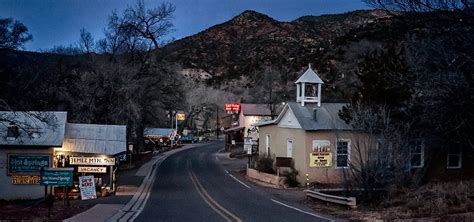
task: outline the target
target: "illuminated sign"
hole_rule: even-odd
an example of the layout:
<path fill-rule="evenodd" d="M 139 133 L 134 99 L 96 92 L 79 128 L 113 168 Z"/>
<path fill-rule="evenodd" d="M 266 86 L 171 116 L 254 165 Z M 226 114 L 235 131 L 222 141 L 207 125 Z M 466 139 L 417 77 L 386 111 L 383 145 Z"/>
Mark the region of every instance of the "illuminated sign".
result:
<path fill-rule="evenodd" d="M 12 175 L 12 184 L 17 185 L 39 185 L 40 183 L 40 176 L 38 175 Z"/>
<path fill-rule="evenodd" d="M 332 165 L 332 154 L 330 146 L 330 141 L 324 140 L 313 140 L 313 151 L 310 155 L 309 159 L 310 161 L 309 166 L 312 167 L 331 167 Z"/>
<path fill-rule="evenodd" d="M 70 157 L 70 164 L 73 165 L 111 165 L 111 166 L 115 165 L 115 158 L 103 157 Z"/>
<path fill-rule="evenodd" d="M 185 119 L 185 114 L 183 113 L 178 113 L 177 116 L 177 120 L 180 121 L 184 121 Z"/>
<path fill-rule="evenodd" d="M 91 173 L 106 173 L 106 167 L 78 167 L 78 172 Z"/>
<path fill-rule="evenodd" d="M 233 104 L 225 104 L 225 111 L 240 111 L 240 104 L 236 103 L 231 103 Z"/>

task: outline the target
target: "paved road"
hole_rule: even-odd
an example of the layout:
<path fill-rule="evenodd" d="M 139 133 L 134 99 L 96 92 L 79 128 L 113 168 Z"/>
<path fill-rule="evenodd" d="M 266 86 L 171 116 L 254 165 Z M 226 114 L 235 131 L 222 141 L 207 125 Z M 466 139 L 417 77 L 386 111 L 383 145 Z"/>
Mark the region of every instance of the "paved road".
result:
<path fill-rule="evenodd" d="M 205 145 L 177 153 L 163 161 L 156 171 L 156 179 L 151 190 L 150 196 L 143 210 L 135 221 L 256 221 L 329 221 L 314 214 L 285 206 L 275 200 L 240 183 L 227 173 L 216 160 L 215 153 L 224 146 L 222 142 L 213 142 Z"/>

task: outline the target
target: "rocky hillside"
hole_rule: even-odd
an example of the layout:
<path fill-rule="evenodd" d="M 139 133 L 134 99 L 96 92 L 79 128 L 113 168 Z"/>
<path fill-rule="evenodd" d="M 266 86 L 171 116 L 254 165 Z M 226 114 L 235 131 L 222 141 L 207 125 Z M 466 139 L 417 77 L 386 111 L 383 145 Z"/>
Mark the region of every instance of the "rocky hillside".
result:
<path fill-rule="evenodd" d="M 253 11 L 246 11 L 227 22 L 214 26 L 195 35 L 179 40 L 164 47 L 159 53 L 167 60 L 179 63 L 184 68 L 196 68 L 204 70 L 212 75 L 211 80 L 218 81 L 234 79 L 259 70 L 266 65 L 285 67 L 292 71 L 298 71 L 310 62 L 314 63 L 323 56 L 338 37 L 343 36 L 353 30 L 392 17 L 383 11 L 356 11 L 337 15 L 305 16 L 290 22 L 279 22 L 266 15 Z"/>

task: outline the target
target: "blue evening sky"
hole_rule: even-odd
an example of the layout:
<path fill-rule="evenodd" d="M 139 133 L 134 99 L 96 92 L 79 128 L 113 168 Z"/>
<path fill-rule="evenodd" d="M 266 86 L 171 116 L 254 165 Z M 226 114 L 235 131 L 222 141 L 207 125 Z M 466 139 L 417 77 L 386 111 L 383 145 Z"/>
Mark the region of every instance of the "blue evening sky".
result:
<path fill-rule="evenodd" d="M 120 12 L 129 5 L 134 5 L 137 0 L 0 0 L 0 17 L 12 17 L 26 25 L 33 36 L 33 41 L 26 44 L 26 50 L 35 51 L 42 49 L 48 49 L 56 45 L 68 45 L 78 41 L 80 28 L 90 31 L 96 40 L 103 37 L 103 29 L 106 25 L 107 18 L 114 9 Z M 368 8 L 362 1 L 357 0 L 240 0 L 168 0 L 176 6 L 174 25 L 176 30 L 167 37 L 179 39 L 194 34 L 212 26 L 226 21 L 248 9 L 257 11 L 268 15 L 279 21 L 290 21 L 302 16 L 307 15 L 333 14 Z M 160 4 L 163 0 L 145 0 L 146 7 L 153 7 Z"/>

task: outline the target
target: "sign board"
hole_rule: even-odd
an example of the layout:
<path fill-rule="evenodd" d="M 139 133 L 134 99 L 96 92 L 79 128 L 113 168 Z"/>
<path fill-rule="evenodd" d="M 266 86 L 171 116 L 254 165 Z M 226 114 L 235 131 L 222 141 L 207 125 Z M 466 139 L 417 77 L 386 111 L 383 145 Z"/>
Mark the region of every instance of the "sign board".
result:
<path fill-rule="evenodd" d="M 310 162 L 309 166 L 312 167 L 331 167 L 332 165 L 332 153 L 330 145 L 330 141 L 326 140 L 313 140 L 313 152 L 310 153 L 310 157 L 309 158 Z"/>
<path fill-rule="evenodd" d="M 229 104 L 225 104 L 225 111 L 238 111 L 236 112 L 240 111 L 240 104 L 236 103 L 233 103 Z"/>
<path fill-rule="evenodd" d="M 276 167 L 292 167 L 292 158 L 288 157 L 276 157 L 276 162 L 275 160 Z"/>
<path fill-rule="evenodd" d="M 78 172 L 85 173 L 106 173 L 107 170 L 106 167 L 78 167 Z"/>
<path fill-rule="evenodd" d="M 236 144 L 235 140 L 231 140 L 231 144 L 234 145 Z"/>
<path fill-rule="evenodd" d="M 70 157 L 70 164 L 73 165 L 106 165 L 111 166 L 115 165 L 115 158 L 111 157 Z"/>
<path fill-rule="evenodd" d="M 251 154 L 252 150 L 252 146 L 253 142 L 252 137 L 244 137 L 244 150 L 247 151 L 247 154 Z"/>
<path fill-rule="evenodd" d="M 128 149 L 131 153 L 133 150 L 133 145 L 131 144 L 129 146 L 128 144 Z"/>
<path fill-rule="evenodd" d="M 32 155 L 24 154 L 8 154 L 8 175 L 15 174 L 39 174 L 42 167 L 49 167 L 51 162 L 51 154 L 36 154 Z"/>
<path fill-rule="evenodd" d="M 82 176 L 80 177 L 79 178 L 79 184 L 81 196 L 81 200 L 97 199 L 94 176 Z"/>
<path fill-rule="evenodd" d="M 183 113 L 178 113 L 176 116 L 177 120 L 180 121 L 184 121 L 185 119 L 185 114 Z"/>
<path fill-rule="evenodd" d="M 74 168 L 45 168 L 45 169 L 41 171 L 40 178 L 40 184 L 42 185 L 57 186 L 72 186 L 73 184 L 73 172 Z"/>
<path fill-rule="evenodd" d="M 38 175 L 12 175 L 12 184 L 17 185 L 39 185 L 40 183 L 40 176 Z"/>

